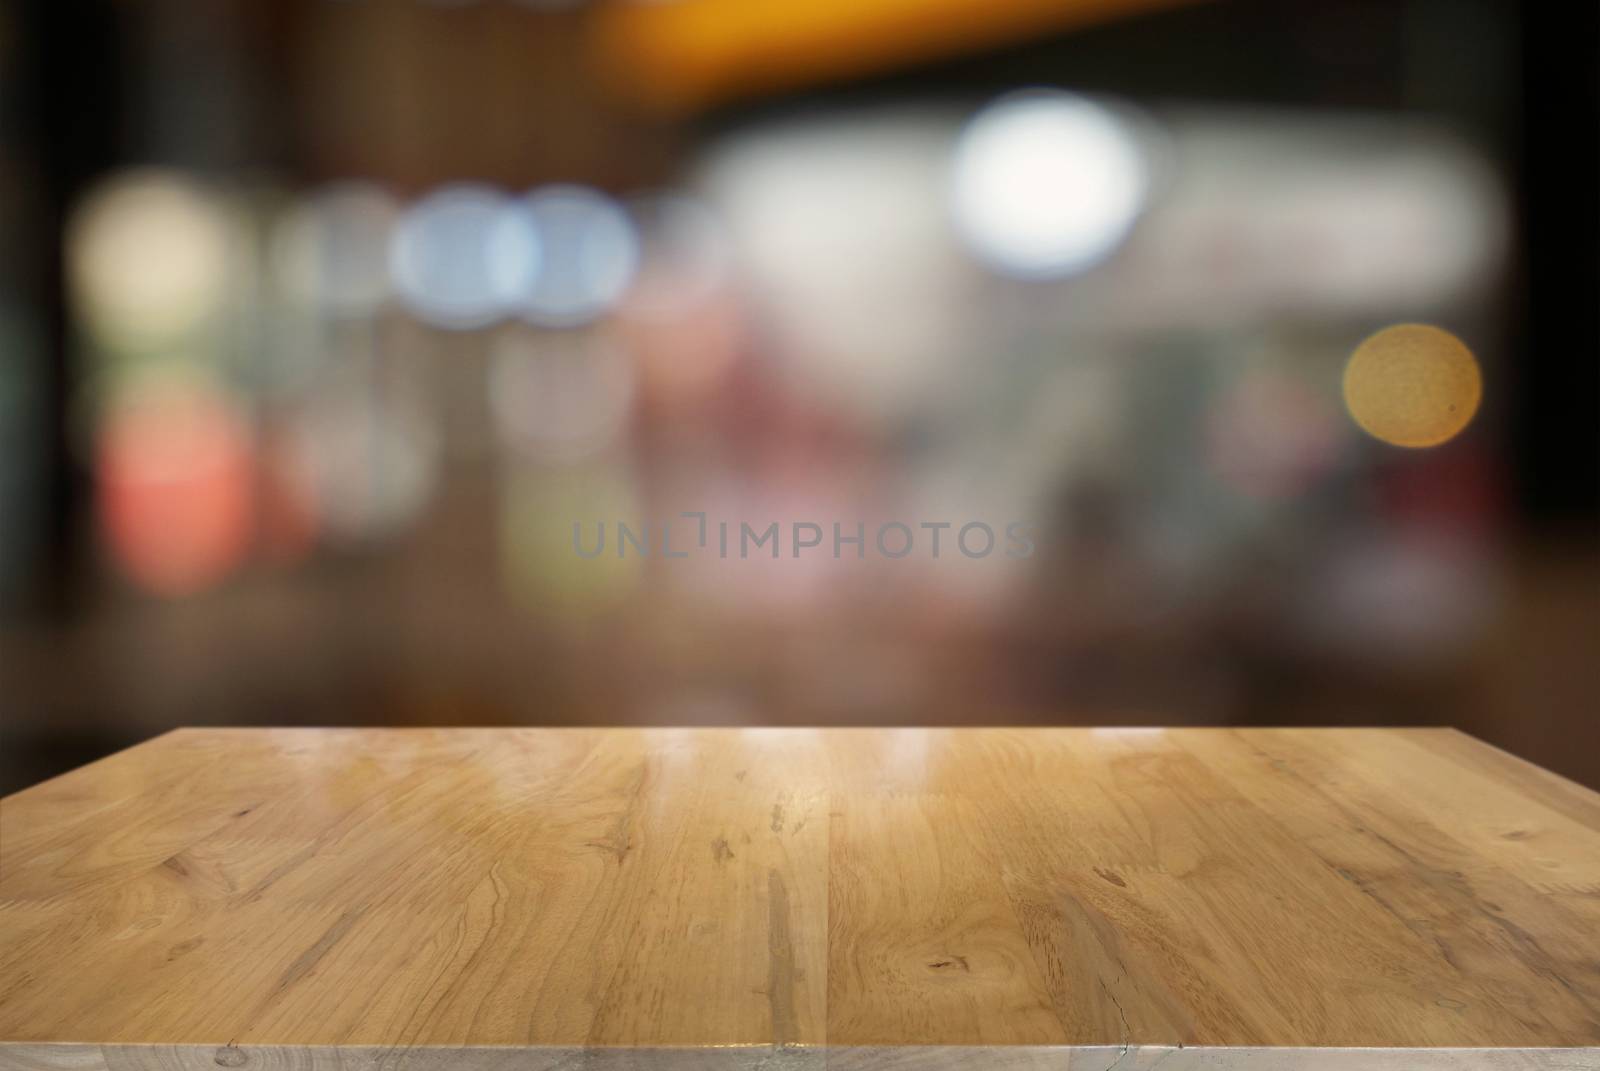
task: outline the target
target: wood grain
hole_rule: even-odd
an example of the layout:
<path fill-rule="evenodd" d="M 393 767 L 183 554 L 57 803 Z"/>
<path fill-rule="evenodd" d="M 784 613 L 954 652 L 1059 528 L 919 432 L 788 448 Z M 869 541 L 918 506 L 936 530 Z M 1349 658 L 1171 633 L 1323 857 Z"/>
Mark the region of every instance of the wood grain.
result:
<path fill-rule="evenodd" d="M 1600 796 L 1449 730 L 707 729 L 180 730 L 0 801 L 0 1068 L 748 1068 L 1117 1067 L 1424 1067 L 1429 1066 L 1600 1068 Z"/>

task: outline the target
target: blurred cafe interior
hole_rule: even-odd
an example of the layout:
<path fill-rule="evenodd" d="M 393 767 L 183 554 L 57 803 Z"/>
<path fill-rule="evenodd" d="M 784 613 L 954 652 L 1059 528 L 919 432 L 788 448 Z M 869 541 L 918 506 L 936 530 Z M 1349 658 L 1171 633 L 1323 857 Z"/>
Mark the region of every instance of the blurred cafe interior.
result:
<path fill-rule="evenodd" d="M 453 0 L 17 0 L 0 11 L 0 793 L 181 725 L 825 724 L 1450 725 L 1600 788 L 1600 370 L 1595 6 L 1473 0 Z M 749 554 L 716 552 L 719 527 L 777 525 L 778 540 Z"/>

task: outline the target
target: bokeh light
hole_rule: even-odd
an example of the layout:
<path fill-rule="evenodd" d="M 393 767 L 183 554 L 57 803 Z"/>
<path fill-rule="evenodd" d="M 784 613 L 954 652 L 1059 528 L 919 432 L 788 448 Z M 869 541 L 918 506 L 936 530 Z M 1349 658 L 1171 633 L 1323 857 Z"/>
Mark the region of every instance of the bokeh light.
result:
<path fill-rule="evenodd" d="M 1474 355 L 1460 339 L 1443 329 L 1423 324 L 1402 324 L 1385 328 L 1366 339 L 1355 350 L 1345 368 L 1342 387 L 1350 417 L 1371 436 L 1392 445 L 1415 448 L 1436 446 L 1453 438 L 1464 429 L 1476 413 L 1482 396 L 1481 374 Z"/>
<path fill-rule="evenodd" d="M 1518 4 L 1306 5 L 1288 19 L 1272 4 L 958 2 L 967 13 L 946 27 L 921 4 L 787 0 L 716 0 L 330 0 L 306 4 L 78 4 L 73 20 L 0 19 L 0 54 L 86 56 L 72 71 L 0 61 L 0 330 L 0 695 L 54 756 L 94 732 L 110 744 L 191 719 L 391 722 L 638 721 L 723 702 L 721 717 L 791 723 L 1144 718 L 1176 723 L 1428 717 L 1549 743 L 1590 723 L 1529 716 L 1511 676 L 1553 693 L 1543 654 L 1600 572 L 1583 520 L 1595 513 L 1579 392 L 1598 364 L 1566 285 L 1595 242 L 1565 184 L 1561 138 L 1508 137 L 1508 118 L 1561 113 L 1559 92 L 1518 77 L 1531 48 Z M 702 46 L 742 51 L 732 68 L 689 48 L 679 82 L 651 95 L 606 39 L 610 19 L 679 9 Z M 804 47 L 783 31 L 735 42 L 734 22 L 768 23 L 770 8 L 836 27 Z M 1475 353 L 1425 340 L 1396 357 L 1380 327 L 1446 327 Z M 740 558 L 738 526 L 777 523 L 785 546 Z M 572 521 L 612 524 L 601 560 L 572 551 Z M 651 531 L 653 554 L 616 560 L 615 521 Z M 969 521 L 992 526 L 995 552 L 972 560 L 955 544 Z M 891 522 L 911 525 L 913 551 L 894 559 L 874 539 Z M 864 553 L 831 547 L 833 523 L 866 526 Z M 792 556 L 792 525 L 815 523 L 824 543 Z M 1032 554 L 1009 559 L 1011 521 L 1031 526 Z M 718 553 L 718 520 L 732 525 L 733 554 Z"/>
<path fill-rule="evenodd" d="M 1500 596 L 1501 579 L 1484 547 L 1465 532 L 1416 523 L 1390 529 L 1374 528 L 1335 542 L 1301 591 L 1300 626 L 1313 644 L 1374 664 L 1415 666 L 1456 653 L 1480 639 Z"/>
<path fill-rule="evenodd" d="M 438 436 L 427 409 L 417 402 L 388 397 L 379 391 L 341 388 L 325 392 L 296 417 L 275 460 L 282 480 L 281 493 L 306 504 L 322 535 L 337 544 L 351 545 L 392 536 L 414 521 L 433 496 L 439 474 Z"/>
<path fill-rule="evenodd" d="M 1027 278 L 1059 277 L 1084 270 L 1108 256 L 1124 239 L 1142 208 L 1149 183 L 1148 168 L 1138 141 L 1119 117 L 1102 104 L 1061 91 L 1029 91 L 993 103 L 973 117 L 956 146 L 952 180 L 953 213 L 957 229 L 974 254 L 1000 273 Z"/>
<path fill-rule="evenodd" d="M 380 188 L 372 184 L 351 182 L 329 185 L 294 203 L 276 222 L 271 241 L 271 257 L 276 281 L 286 295 L 331 317 L 359 317 L 373 314 L 389 294 L 388 249 L 399 206 Z"/>
<path fill-rule="evenodd" d="M 407 208 L 401 215 L 390 249 L 390 269 L 396 290 L 409 309 L 422 320 L 444 329 L 467 330 L 484 327 L 503 317 L 531 292 L 541 267 L 540 237 L 527 213 L 515 209 L 509 197 L 491 188 L 472 184 L 458 184 L 442 188 Z"/>
<path fill-rule="evenodd" d="M 610 310 L 629 284 L 639 263 L 639 244 L 632 221 L 617 202 L 596 190 L 574 185 L 547 186 L 531 193 L 520 206 L 523 223 L 536 234 L 543 255 L 533 283 L 521 299 L 519 310 L 528 321 L 550 327 L 579 326 Z"/>
<path fill-rule="evenodd" d="M 635 200 L 630 207 L 639 224 L 642 242 L 640 268 L 617 310 L 618 331 L 638 360 L 646 393 L 670 402 L 684 402 L 707 395 L 723 381 L 738 358 L 744 327 L 739 306 L 732 289 L 731 253 L 723 226 L 710 209 L 698 200 L 679 194 L 659 194 Z"/>
<path fill-rule="evenodd" d="M 638 586 L 645 563 L 637 553 L 619 557 L 615 551 L 616 521 L 636 524 L 641 515 L 638 493 L 631 473 L 622 466 L 596 462 L 588 465 L 558 468 L 530 467 L 513 471 L 504 489 L 501 519 L 502 561 L 511 589 L 526 608 L 557 623 L 581 623 L 624 602 Z M 600 524 L 605 524 L 607 543 L 602 553 L 582 560 L 574 549 L 573 523 L 582 524 L 583 547 L 593 549 Z"/>
<path fill-rule="evenodd" d="M 950 226 L 947 177 L 955 120 L 941 112 L 923 107 L 854 112 L 833 122 L 804 116 L 735 134 L 709 154 L 694 183 L 727 229 L 741 293 L 747 296 L 765 340 L 757 343 L 782 370 L 786 388 L 845 417 L 879 424 L 913 419 L 957 394 L 962 376 L 980 366 L 967 351 L 977 325 L 971 316 L 973 284 L 979 281 Z"/>
<path fill-rule="evenodd" d="M 228 397 L 203 378 L 166 371 L 120 387 L 102 414 L 96 449 L 96 487 L 104 538 L 113 557 L 130 579 L 153 593 L 169 596 L 189 595 L 214 584 L 240 562 L 249 548 L 253 515 L 252 448 L 248 427 Z"/>
<path fill-rule="evenodd" d="M 229 242 L 227 218 L 216 200 L 195 183 L 174 171 L 144 170 L 120 174 L 106 182 L 83 204 L 69 225 L 67 248 L 74 293 L 85 322 L 103 344 L 121 350 L 168 344 L 219 310 L 228 282 Z"/>
<path fill-rule="evenodd" d="M 511 330 L 496 339 L 491 356 L 489 403 L 501 440 L 516 454 L 554 461 L 570 460 L 592 454 L 618 441 L 632 407 L 635 391 L 634 368 L 627 354 L 601 336 L 590 333 L 540 334 L 524 327 Z"/>

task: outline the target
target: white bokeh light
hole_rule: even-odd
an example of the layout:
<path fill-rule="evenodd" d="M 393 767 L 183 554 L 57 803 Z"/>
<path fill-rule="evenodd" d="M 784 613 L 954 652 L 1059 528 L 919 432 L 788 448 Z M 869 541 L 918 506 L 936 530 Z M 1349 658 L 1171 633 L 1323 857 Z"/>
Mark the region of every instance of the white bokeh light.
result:
<path fill-rule="evenodd" d="M 533 285 L 523 294 L 518 308 L 525 319 L 540 326 L 567 327 L 584 324 L 611 310 L 631 282 L 639 263 L 639 241 L 633 222 L 621 206 L 601 192 L 581 186 L 557 185 L 534 190 L 519 206 L 519 214 L 536 235 L 543 254 Z"/>
<path fill-rule="evenodd" d="M 119 173 L 101 185 L 75 212 L 67 233 L 67 251 L 74 293 L 80 311 L 101 341 L 119 348 L 163 347 L 191 331 L 221 308 L 229 282 L 231 235 L 222 204 L 211 192 L 186 174 L 158 169 Z"/>
<path fill-rule="evenodd" d="M 417 399 L 388 397 L 347 385 L 324 391 L 292 420 L 276 463 L 284 479 L 310 504 L 325 538 L 336 544 L 352 544 L 384 538 L 402 531 L 425 509 L 437 486 L 441 468 L 439 432 L 431 412 Z"/>
<path fill-rule="evenodd" d="M 394 200 L 379 187 L 366 183 L 350 182 L 331 184 L 296 202 L 276 223 L 271 238 L 271 263 L 279 286 L 287 294 L 331 317 L 358 317 L 372 315 L 389 295 L 388 250 L 397 210 Z"/>
<path fill-rule="evenodd" d="M 1123 241 L 1143 206 L 1149 183 L 1147 163 L 1138 141 L 1115 114 L 1099 103 L 1065 92 L 1040 90 L 1009 96 L 986 107 L 971 120 L 957 142 L 953 170 L 952 207 L 956 226 L 967 246 L 983 262 L 1003 274 L 1025 278 L 1055 278 L 1079 272 L 1103 260 Z"/>
<path fill-rule="evenodd" d="M 462 184 L 442 188 L 407 208 L 400 218 L 390 250 L 390 268 L 396 290 L 409 309 L 430 325 L 464 331 L 484 327 L 505 316 L 530 293 L 538 276 L 542 259 L 540 239 L 525 213 L 517 209 L 506 195 L 485 186 Z"/>

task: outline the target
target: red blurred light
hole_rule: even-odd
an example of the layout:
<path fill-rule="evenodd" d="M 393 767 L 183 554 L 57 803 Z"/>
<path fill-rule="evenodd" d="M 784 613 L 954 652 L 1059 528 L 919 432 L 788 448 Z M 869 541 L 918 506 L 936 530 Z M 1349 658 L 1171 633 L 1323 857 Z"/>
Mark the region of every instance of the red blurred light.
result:
<path fill-rule="evenodd" d="M 215 584 L 241 561 L 249 547 L 253 514 L 251 451 L 248 433 L 239 417 L 216 392 L 192 386 L 163 388 L 115 403 L 102 422 L 96 456 L 98 506 L 103 536 L 116 562 L 134 582 L 154 593 L 169 596 L 191 594 Z"/>

